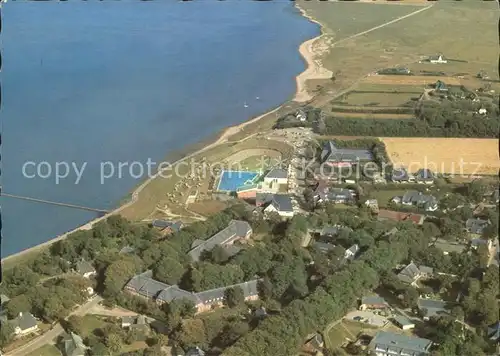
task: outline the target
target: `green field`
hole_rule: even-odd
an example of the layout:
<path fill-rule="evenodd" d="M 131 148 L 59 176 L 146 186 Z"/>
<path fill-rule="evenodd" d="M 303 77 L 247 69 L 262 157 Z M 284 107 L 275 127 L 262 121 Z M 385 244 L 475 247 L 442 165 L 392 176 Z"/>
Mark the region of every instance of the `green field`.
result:
<path fill-rule="evenodd" d="M 353 91 L 369 91 L 378 92 L 411 93 L 420 94 L 427 88 L 423 85 L 394 85 L 371 83 L 362 83 L 353 87 Z"/>
<path fill-rule="evenodd" d="M 449 74 L 454 74 L 459 72 L 476 73 L 483 69 L 490 74 L 491 79 L 498 79 L 496 66 L 498 62 L 498 39 L 496 26 L 490 25 L 497 22 L 498 4 L 493 1 L 441 1 L 429 3 L 432 7 L 414 15 L 364 34 L 338 43 L 326 53 L 322 55 L 322 64 L 334 73 L 337 80 L 333 83 L 324 83 L 324 91 L 337 91 L 346 89 L 364 76 L 384 68 L 409 66 L 424 57 L 441 53 L 448 58 L 468 61 L 466 62 L 452 62 L 442 65 L 428 65 L 426 70 L 443 71 Z M 425 8 L 420 6 L 343 2 L 302 2 L 298 3 L 310 15 L 323 24 L 327 34 L 334 33 L 330 45 L 339 39 L 347 38 L 354 33 L 368 30 L 387 23 L 392 19 Z M 318 98 L 316 106 L 332 106 Z"/>
<path fill-rule="evenodd" d="M 399 107 L 409 102 L 413 99 L 419 97 L 419 94 L 409 93 L 380 93 L 374 92 L 372 93 L 349 93 L 345 101 L 348 105 L 357 106 L 363 106 L 367 105 L 371 107 L 372 106 L 389 107 Z"/>
<path fill-rule="evenodd" d="M 403 188 L 405 187 L 403 185 L 402 189 L 398 190 L 378 190 L 380 191 L 373 190 L 370 194 L 370 198 L 372 199 L 376 199 L 378 200 L 378 204 L 380 208 L 384 208 L 388 207 L 389 204 L 392 199 L 397 196 L 403 196 L 406 192 L 408 190 Z M 411 189 L 409 188 L 408 188 L 409 191 Z"/>
<path fill-rule="evenodd" d="M 56 346 L 47 344 L 36 350 L 30 355 L 35 356 L 60 356 L 62 355 L 58 348 Z"/>

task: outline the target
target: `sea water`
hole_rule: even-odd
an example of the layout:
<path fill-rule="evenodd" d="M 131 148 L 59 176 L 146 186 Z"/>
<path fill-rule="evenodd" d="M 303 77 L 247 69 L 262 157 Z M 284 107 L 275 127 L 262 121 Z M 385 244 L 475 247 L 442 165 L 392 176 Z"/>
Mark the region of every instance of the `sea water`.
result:
<path fill-rule="evenodd" d="M 101 185 L 101 162 L 161 161 L 168 153 L 211 136 L 227 126 L 237 124 L 278 105 L 295 93 L 295 76 L 305 68 L 298 51 L 300 43 L 319 34 L 318 26 L 301 17 L 290 1 L 255 2 L 251 1 L 130 1 L 9 2 L 2 7 L 3 27 L 0 37 L 3 63 L 1 75 L 2 91 L 2 108 L 0 114 L 2 125 L 2 190 L 7 193 L 104 209 L 114 208 L 143 178 L 134 178 L 129 174 L 108 179 Z M 47 241 L 96 217 L 95 213 L 3 197 L 0 202 L 2 209 L 2 257 Z M 56 182 L 53 170 L 59 161 L 86 168 L 77 183 L 75 172 Z"/>

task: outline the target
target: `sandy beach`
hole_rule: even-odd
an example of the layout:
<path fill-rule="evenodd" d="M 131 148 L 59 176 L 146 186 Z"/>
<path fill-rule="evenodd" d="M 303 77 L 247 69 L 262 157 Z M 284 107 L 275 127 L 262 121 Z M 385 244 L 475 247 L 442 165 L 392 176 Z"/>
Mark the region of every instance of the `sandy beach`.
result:
<path fill-rule="evenodd" d="M 313 79 L 328 79 L 332 76 L 331 72 L 322 67 L 321 61 L 317 58 L 327 50 L 327 46 L 322 41 L 325 35 L 322 30 L 321 35 L 306 41 L 301 44 L 298 49 L 306 64 L 306 69 L 296 77 L 296 94 L 292 100 L 298 102 L 307 102 L 313 98 L 312 94 L 307 91 L 306 85 L 306 81 Z M 150 182 L 158 176 L 158 173 L 152 177 L 147 179 L 132 192 L 130 200 L 116 209 L 101 217 L 93 220 L 66 233 L 40 244 L 8 256 L 2 259 L 2 263 L 11 262 L 20 257 L 29 253 L 33 253 L 46 247 L 58 241 L 65 239 L 68 235 L 81 230 L 87 230 L 91 229 L 93 225 L 107 218 L 112 215 L 119 214 L 121 211 L 135 203 L 138 199 L 141 192 Z M 283 104 L 263 114 L 237 125 L 229 127 L 223 131 L 217 140 L 210 144 L 172 163 L 175 164 L 182 162 L 202 153 L 214 147 L 227 142 L 228 138 L 238 133 L 249 125 L 259 121 L 264 117 L 277 111 L 283 106 Z M 321 24 L 307 14 L 296 4 L 295 6 L 300 10 L 301 14 L 309 20 L 321 26 Z"/>

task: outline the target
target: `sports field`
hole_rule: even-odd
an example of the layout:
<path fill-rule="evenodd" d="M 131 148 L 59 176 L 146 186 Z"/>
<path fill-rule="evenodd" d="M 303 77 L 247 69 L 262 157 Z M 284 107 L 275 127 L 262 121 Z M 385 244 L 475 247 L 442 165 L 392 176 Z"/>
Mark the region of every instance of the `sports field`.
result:
<path fill-rule="evenodd" d="M 224 192 L 233 192 L 242 186 L 254 184 L 254 180 L 260 175 L 258 172 L 240 171 L 222 171 L 217 188 L 217 191 Z"/>
<path fill-rule="evenodd" d="M 489 175 L 498 174 L 500 167 L 500 162 L 498 152 L 499 143 L 498 139 L 454 138 L 379 138 L 384 142 L 388 154 L 393 164 L 406 166 L 410 172 L 414 172 L 420 168 L 428 168 L 438 173 L 442 173 L 460 175 Z"/>

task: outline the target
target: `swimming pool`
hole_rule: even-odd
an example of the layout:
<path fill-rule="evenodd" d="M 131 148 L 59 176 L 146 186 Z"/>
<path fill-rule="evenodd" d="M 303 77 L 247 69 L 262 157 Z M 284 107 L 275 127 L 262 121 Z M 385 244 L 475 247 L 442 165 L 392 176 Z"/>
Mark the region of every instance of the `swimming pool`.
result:
<path fill-rule="evenodd" d="M 235 191 L 239 188 L 246 185 L 254 184 L 256 179 L 259 175 L 259 172 L 243 171 L 222 171 L 217 189 L 217 191 L 221 191 L 230 192 Z"/>

